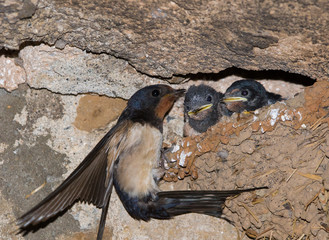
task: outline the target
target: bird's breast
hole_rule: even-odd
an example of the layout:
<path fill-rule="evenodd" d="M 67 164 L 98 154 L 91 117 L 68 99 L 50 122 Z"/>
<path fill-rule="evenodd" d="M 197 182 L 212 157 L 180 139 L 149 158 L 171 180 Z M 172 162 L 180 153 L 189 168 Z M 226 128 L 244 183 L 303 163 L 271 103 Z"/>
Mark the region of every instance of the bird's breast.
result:
<path fill-rule="evenodd" d="M 147 195 L 151 192 L 157 191 L 157 185 L 153 177 L 153 169 L 157 168 L 160 156 L 160 152 L 162 144 L 162 133 L 156 128 L 148 124 L 135 123 L 128 131 L 125 144 L 126 146 L 124 151 L 120 155 L 118 164 L 116 170 L 116 179 L 121 189 L 126 192 L 132 197 L 142 197 Z"/>

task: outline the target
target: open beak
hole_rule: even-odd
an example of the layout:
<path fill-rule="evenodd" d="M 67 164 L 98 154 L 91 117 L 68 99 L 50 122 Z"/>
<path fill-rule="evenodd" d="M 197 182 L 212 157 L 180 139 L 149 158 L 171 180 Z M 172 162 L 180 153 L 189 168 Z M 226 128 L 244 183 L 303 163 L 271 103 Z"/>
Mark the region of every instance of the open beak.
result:
<path fill-rule="evenodd" d="M 189 111 L 188 114 L 189 116 L 198 114 L 198 113 L 208 109 L 212 107 L 214 105 L 212 104 L 207 104 L 205 105 L 204 105 L 199 108 L 198 109 Z"/>
<path fill-rule="evenodd" d="M 227 97 L 226 99 L 225 97 L 222 101 L 226 103 L 235 102 L 244 102 L 248 101 L 248 99 L 243 97 Z"/>

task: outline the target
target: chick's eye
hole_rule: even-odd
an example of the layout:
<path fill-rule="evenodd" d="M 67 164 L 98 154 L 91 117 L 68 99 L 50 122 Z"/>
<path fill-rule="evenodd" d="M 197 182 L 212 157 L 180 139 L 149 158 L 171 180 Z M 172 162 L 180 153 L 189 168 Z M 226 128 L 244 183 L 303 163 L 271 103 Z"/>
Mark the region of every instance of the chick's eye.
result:
<path fill-rule="evenodd" d="M 248 91 L 247 90 L 243 90 L 241 93 L 242 96 L 247 96 L 248 95 Z"/>
<path fill-rule="evenodd" d="M 210 95 L 207 97 L 207 101 L 210 102 L 212 101 L 212 97 Z"/>
<path fill-rule="evenodd" d="M 160 91 L 156 89 L 152 91 L 152 96 L 154 97 L 158 97 L 160 95 Z"/>

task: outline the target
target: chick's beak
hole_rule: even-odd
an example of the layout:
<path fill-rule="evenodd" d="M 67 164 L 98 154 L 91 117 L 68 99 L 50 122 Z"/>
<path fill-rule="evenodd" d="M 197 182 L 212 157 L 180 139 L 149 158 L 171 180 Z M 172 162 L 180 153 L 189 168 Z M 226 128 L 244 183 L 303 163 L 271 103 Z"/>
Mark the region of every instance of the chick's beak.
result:
<path fill-rule="evenodd" d="M 223 100 L 221 100 L 225 103 L 236 102 L 244 102 L 248 101 L 248 99 L 243 97 L 226 97 L 228 98 L 223 98 Z"/>
<path fill-rule="evenodd" d="M 208 104 L 204 105 L 194 110 L 189 111 L 188 114 L 190 116 L 198 114 L 198 113 L 208 109 L 212 107 L 214 105 L 212 104 Z"/>

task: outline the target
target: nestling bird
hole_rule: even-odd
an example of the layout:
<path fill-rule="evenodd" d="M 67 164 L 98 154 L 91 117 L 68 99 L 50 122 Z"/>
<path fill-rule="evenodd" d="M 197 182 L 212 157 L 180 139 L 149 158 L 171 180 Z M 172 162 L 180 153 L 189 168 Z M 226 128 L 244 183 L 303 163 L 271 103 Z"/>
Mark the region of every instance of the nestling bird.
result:
<path fill-rule="evenodd" d="M 225 104 L 221 103 L 221 101 L 224 95 L 211 87 L 207 85 L 201 84 L 203 85 L 196 86 L 194 85 L 189 88 L 185 96 L 184 105 L 184 115 L 185 119 L 184 130 L 184 136 L 196 135 L 204 132 L 211 126 L 215 125 L 220 119 L 224 115 L 229 115 L 229 112 L 226 108 Z"/>
<path fill-rule="evenodd" d="M 254 80 L 247 79 L 245 80 L 240 80 L 233 83 L 226 91 L 224 95 L 223 102 L 225 102 L 227 108 L 231 113 L 236 112 L 240 113 L 244 111 L 253 111 L 264 106 L 268 105 L 273 104 L 278 101 L 284 100 L 281 95 L 269 92 L 264 88 L 262 84 Z"/>
<path fill-rule="evenodd" d="M 163 119 L 178 98 L 184 93 L 183 89 L 176 90 L 166 85 L 152 85 L 137 91 L 129 100 L 127 106 L 119 118 L 117 123 L 102 139 L 63 183 L 43 200 L 29 211 L 16 220 L 21 233 L 26 233 L 37 228 L 42 224 L 57 216 L 78 201 L 91 203 L 102 210 L 97 239 L 102 239 L 111 194 L 113 186 L 126 210 L 134 219 L 147 221 L 152 218 L 161 219 L 169 219 L 175 216 L 192 212 L 220 216 L 225 199 L 229 196 L 236 195 L 242 192 L 256 190 L 252 189 L 224 191 L 160 191 L 157 184 L 163 174 L 162 170 L 158 168 L 162 141 Z"/>

